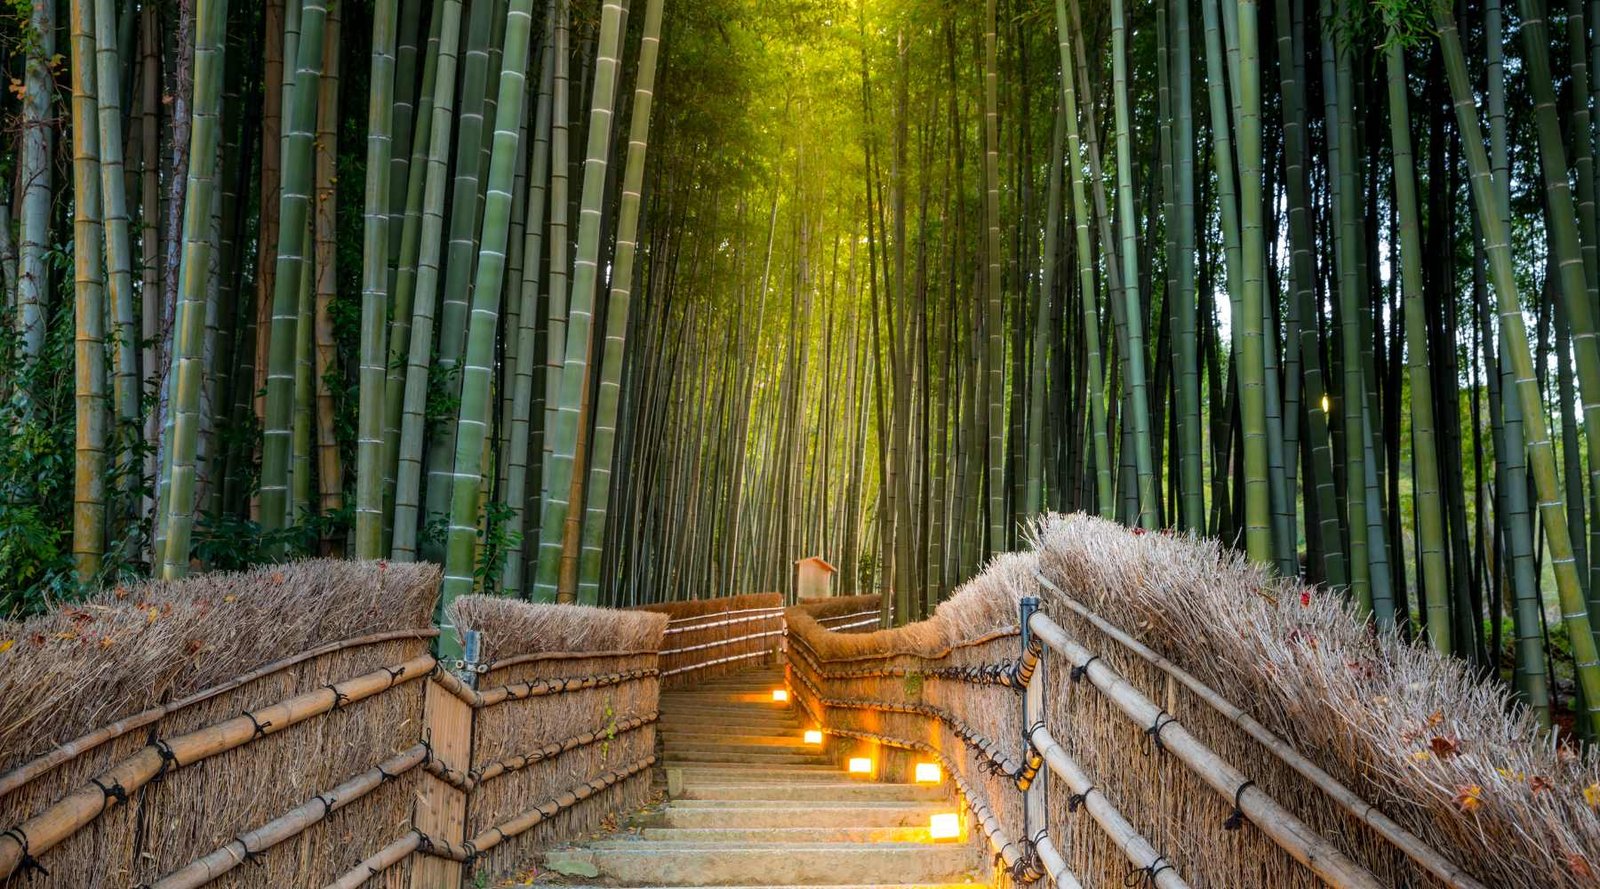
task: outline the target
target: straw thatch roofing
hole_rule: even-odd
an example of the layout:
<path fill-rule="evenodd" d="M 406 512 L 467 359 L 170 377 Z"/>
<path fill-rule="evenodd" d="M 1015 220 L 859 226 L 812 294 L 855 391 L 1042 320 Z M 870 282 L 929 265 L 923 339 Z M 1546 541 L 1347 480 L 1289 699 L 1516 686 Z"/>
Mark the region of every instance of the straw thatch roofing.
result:
<path fill-rule="evenodd" d="M 0 773 L 94 728 L 227 681 L 258 666 L 327 643 L 386 631 L 429 627 L 438 585 L 437 565 L 314 560 L 243 573 L 213 573 L 177 581 L 118 587 L 25 621 L 0 622 Z"/>

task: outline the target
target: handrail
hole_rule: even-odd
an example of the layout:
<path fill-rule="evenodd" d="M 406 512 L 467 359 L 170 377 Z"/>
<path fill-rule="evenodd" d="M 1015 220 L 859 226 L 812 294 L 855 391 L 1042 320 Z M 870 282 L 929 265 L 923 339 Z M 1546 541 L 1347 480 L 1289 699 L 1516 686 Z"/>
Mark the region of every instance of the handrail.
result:
<path fill-rule="evenodd" d="M 1487 889 L 1484 885 L 1461 869 L 1296 750 L 1292 745 L 1193 675 L 1151 649 L 1067 594 L 1040 572 L 1034 571 L 1034 577 L 1039 583 L 1058 595 L 1063 604 L 1120 645 L 1183 685 L 1215 711 L 1236 725 L 1273 755 L 1325 793 L 1350 815 L 1369 826 L 1419 866 L 1455 889 Z"/>

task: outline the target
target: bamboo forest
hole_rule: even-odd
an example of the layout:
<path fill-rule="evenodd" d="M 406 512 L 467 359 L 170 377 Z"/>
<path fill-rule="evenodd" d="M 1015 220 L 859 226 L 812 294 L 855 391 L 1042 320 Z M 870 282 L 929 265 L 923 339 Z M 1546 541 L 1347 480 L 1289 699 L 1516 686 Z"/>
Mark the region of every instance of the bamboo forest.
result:
<path fill-rule="evenodd" d="M 1547 725 L 1600 709 L 1600 348 L 1600 1 L 1554 0 L 12 0 L 0 22 L 0 121 L 0 312 L 0 616 L 25 617 L 100 587 L 319 556 L 442 564 L 444 600 L 475 592 L 544 601 L 627 606 L 753 590 L 795 594 L 794 562 L 817 555 L 838 566 L 842 592 L 882 594 L 887 621 L 917 621 L 995 555 L 1025 546 L 1041 513 L 1084 511 L 1152 534 L 1201 535 L 1347 598 L 1372 624 L 1496 676 Z"/>

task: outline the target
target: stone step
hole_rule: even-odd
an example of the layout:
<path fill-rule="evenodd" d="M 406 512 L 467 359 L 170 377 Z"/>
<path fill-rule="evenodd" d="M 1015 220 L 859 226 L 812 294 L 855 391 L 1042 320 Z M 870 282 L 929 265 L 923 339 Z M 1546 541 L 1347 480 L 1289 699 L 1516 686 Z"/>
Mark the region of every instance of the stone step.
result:
<path fill-rule="evenodd" d="M 786 801 L 790 804 L 801 802 L 861 800 L 896 801 L 942 801 L 946 798 L 942 788 L 935 786 L 869 783 L 842 783 L 827 783 L 769 785 L 749 784 L 712 784 L 702 783 L 686 785 L 682 799 L 723 800 L 773 800 Z"/>
<path fill-rule="evenodd" d="M 798 737 L 786 737 L 778 736 L 762 739 L 771 743 L 756 743 L 734 740 L 738 735 L 718 739 L 711 736 L 695 736 L 691 738 L 672 736 L 663 739 L 668 750 L 710 752 L 727 752 L 737 755 L 769 753 L 781 753 L 814 756 L 823 754 L 822 745 L 807 745 Z"/>
<path fill-rule="evenodd" d="M 675 801 L 659 811 L 640 817 L 638 823 L 650 827 L 705 829 L 716 828 L 779 828 L 828 827 L 842 825 L 858 827 L 926 827 L 932 814 L 953 810 L 953 804 L 935 805 L 913 803 L 859 804 L 838 804 L 820 803 L 810 806 L 774 805 L 764 806 L 754 802 L 731 802 L 724 805 L 704 805 L 707 801 Z"/>
<path fill-rule="evenodd" d="M 935 845 L 919 843 L 785 843 L 739 844 L 632 841 L 599 845 L 588 850 L 602 880 L 633 886 L 745 885 L 780 884 L 827 885 L 887 884 L 896 881 L 919 883 L 964 881 L 978 868 L 978 856 L 967 844 Z"/>
<path fill-rule="evenodd" d="M 781 771 L 781 769 L 760 769 L 753 771 L 736 767 L 709 767 L 709 769 L 683 769 L 683 786 L 704 787 L 708 785 L 727 785 L 731 783 L 832 783 L 846 787 L 856 787 L 860 782 L 843 772 L 826 769 L 804 772 Z M 668 769 L 674 769 L 674 764 L 667 762 Z"/>
<path fill-rule="evenodd" d="M 879 827 L 857 826 L 788 826 L 777 828 L 741 827 L 701 828 L 660 827 L 642 829 L 640 838 L 649 841 L 678 842 L 709 842 L 747 844 L 766 843 L 868 843 L 931 842 L 928 825 L 918 826 L 895 826 Z M 603 842 L 594 847 L 604 847 Z"/>
<path fill-rule="evenodd" d="M 665 762 L 668 766 L 676 762 L 718 762 L 741 763 L 757 767 L 773 765 L 806 764 L 823 765 L 830 761 L 821 753 L 800 753 L 770 752 L 763 750 L 742 751 L 727 748 L 700 750 L 687 750 L 667 745 Z"/>

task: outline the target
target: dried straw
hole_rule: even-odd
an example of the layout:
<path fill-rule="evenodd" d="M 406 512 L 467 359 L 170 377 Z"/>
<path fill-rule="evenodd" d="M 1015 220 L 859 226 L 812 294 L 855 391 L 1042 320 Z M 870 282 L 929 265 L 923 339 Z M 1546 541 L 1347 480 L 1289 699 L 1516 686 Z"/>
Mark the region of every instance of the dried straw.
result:
<path fill-rule="evenodd" d="M 1247 711 L 1252 717 L 1485 885 L 1519 887 L 1600 886 L 1600 820 L 1584 794 L 1600 794 L 1600 756 L 1559 745 L 1496 685 L 1477 681 L 1464 664 L 1370 627 L 1346 606 L 1341 596 L 1272 577 L 1212 541 L 1131 532 L 1114 524 L 1081 516 L 1051 516 L 1034 528 L 1042 572 L 1066 593 Z M 1346 844 L 1371 868 L 1386 866 L 1371 847 L 1373 832 L 1269 754 L 1257 761 L 1264 777 L 1256 779 L 1303 816 L 1320 808 L 1324 831 L 1347 830 L 1362 841 Z M 1064 604 L 1052 604 L 1046 590 L 1046 610 L 1098 654 L 1120 647 Z M 1224 716 L 1216 716 L 1207 743 L 1268 752 Z M 1112 663 L 1145 690 L 1178 684 L 1153 665 L 1146 670 Z M 1428 882 L 1410 861 L 1390 863 L 1391 882 Z M 1176 696 L 1202 703 L 1184 688 Z"/>

